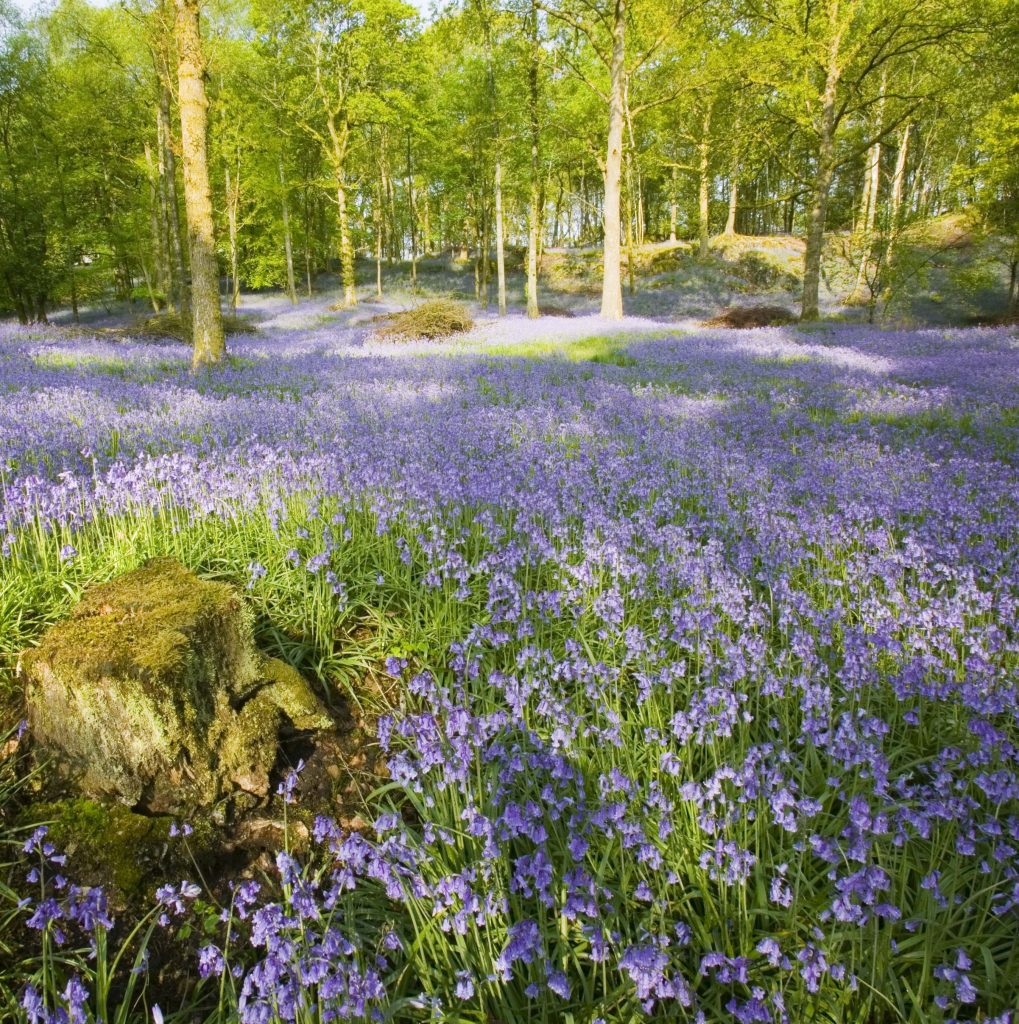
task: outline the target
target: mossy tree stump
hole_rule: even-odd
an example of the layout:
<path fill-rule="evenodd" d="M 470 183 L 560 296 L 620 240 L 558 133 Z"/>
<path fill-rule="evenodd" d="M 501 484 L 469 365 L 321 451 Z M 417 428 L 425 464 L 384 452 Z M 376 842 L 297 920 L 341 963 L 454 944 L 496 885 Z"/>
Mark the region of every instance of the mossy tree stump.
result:
<path fill-rule="evenodd" d="M 288 665 L 260 655 L 254 645 L 252 615 L 239 592 L 229 585 L 200 580 L 174 559 L 152 559 L 137 570 L 87 592 L 68 619 L 50 628 L 39 645 L 21 656 L 30 729 L 42 752 L 73 778 L 78 789 L 88 796 L 112 798 L 146 813 L 186 813 L 230 797 L 254 803 L 268 795 L 270 771 L 278 753 L 280 728 L 287 720 L 297 729 L 325 729 L 333 723 L 305 680 Z"/>

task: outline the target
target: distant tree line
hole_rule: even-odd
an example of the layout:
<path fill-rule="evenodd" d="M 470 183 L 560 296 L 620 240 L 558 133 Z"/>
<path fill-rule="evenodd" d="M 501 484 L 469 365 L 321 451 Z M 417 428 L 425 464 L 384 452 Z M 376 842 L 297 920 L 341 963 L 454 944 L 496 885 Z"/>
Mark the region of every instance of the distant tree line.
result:
<path fill-rule="evenodd" d="M 706 256 L 712 235 L 796 233 L 806 237 L 802 316 L 816 317 L 826 231 L 851 233 L 861 289 L 895 256 L 895 239 L 912 220 L 972 205 L 1004 242 L 1015 310 L 1019 227 L 1019 2 L 1013 0 L 459 0 L 426 22 L 402 0 L 212 0 L 199 11 L 196 0 L 135 0 L 97 9 L 80 0 L 61 0 L 50 12 L 30 18 L 0 6 L 0 306 L 26 322 L 45 319 L 49 308 L 133 297 L 181 312 L 189 322 L 207 318 L 209 280 L 235 305 L 241 288 L 283 287 L 295 301 L 325 268 L 339 271 L 347 303 L 356 303 L 355 257 L 383 262 L 418 258 L 443 251 L 474 262 L 478 299 L 506 308 L 506 268 L 526 272 L 529 314 L 537 315 L 537 282 L 545 247 L 600 246 L 604 248 L 603 314 L 620 317 L 628 251 L 651 240 L 690 239 Z"/>

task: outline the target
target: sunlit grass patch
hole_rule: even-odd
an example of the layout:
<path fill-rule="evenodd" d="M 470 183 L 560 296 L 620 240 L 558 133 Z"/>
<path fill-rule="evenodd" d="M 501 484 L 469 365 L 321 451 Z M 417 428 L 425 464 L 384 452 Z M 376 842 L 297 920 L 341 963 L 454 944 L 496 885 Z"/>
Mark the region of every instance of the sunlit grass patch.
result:
<path fill-rule="evenodd" d="M 167 375 L 177 373 L 188 366 L 184 359 L 136 360 L 92 353 L 78 353 L 67 350 L 54 349 L 38 352 L 31 357 L 33 362 L 42 369 L 75 371 L 84 374 L 98 374 L 105 377 L 146 382 L 153 382 Z"/>
<path fill-rule="evenodd" d="M 480 349 L 486 356 L 520 358 L 536 360 L 559 359 L 577 363 L 586 362 L 624 367 L 635 366 L 640 360 L 627 350 L 634 341 L 645 341 L 660 337 L 673 336 L 666 333 L 650 332 L 636 335 L 598 335 L 577 339 L 559 339 L 551 338 L 517 344 L 504 344 L 486 345 Z"/>

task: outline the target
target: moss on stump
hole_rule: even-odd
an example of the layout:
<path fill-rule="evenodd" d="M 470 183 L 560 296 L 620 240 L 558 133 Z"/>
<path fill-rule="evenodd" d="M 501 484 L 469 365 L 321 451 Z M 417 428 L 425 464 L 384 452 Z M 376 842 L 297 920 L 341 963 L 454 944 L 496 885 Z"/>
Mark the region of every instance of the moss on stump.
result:
<path fill-rule="evenodd" d="M 21 656 L 30 729 L 39 747 L 87 796 L 112 798 L 146 813 L 172 814 L 209 806 L 224 797 L 246 795 L 256 801 L 267 796 L 271 768 L 277 755 L 279 730 L 285 716 L 296 728 L 327 728 L 332 722 L 304 679 L 288 666 L 262 657 L 254 647 L 252 617 L 240 594 L 231 586 L 201 580 L 174 559 L 160 559 L 88 592 L 66 620 L 50 628 L 38 646 Z"/>

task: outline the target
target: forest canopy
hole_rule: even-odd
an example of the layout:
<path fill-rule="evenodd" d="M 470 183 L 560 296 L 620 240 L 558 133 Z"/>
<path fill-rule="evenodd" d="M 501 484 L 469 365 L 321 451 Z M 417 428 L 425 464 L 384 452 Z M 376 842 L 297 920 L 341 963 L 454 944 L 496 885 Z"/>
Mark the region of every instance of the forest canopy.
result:
<path fill-rule="evenodd" d="M 347 304 L 356 303 L 355 260 L 407 260 L 445 251 L 476 261 L 476 297 L 506 309 L 505 267 L 527 271 L 528 313 L 537 315 L 537 274 L 546 247 L 603 247 L 602 314 L 622 316 L 622 287 L 632 249 L 648 241 L 690 239 L 704 257 L 714 235 L 794 233 L 805 239 L 800 313 L 816 318 L 826 233 L 843 233 L 858 268 L 857 293 L 889 287 L 897 240 L 912 222 L 969 207 L 993 233 L 1011 277 L 1010 304 L 1015 310 L 1018 223 L 1016 8 L 1011 0 L 473 0 L 434 6 L 426 16 L 401 0 L 214 0 L 202 7 L 191 78 L 184 78 L 180 11 L 197 3 L 135 0 L 95 8 L 82 0 L 62 0 L 31 14 L 0 5 L 0 309 L 25 321 L 44 320 L 52 308 L 128 299 L 188 313 L 193 276 L 215 281 L 235 307 L 241 288 L 310 291 L 321 271 L 339 273 Z M 188 108 L 206 115 L 209 258 L 199 268 L 188 235 L 181 127 Z M 186 80 L 203 92 L 193 108 L 180 101 Z"/>

